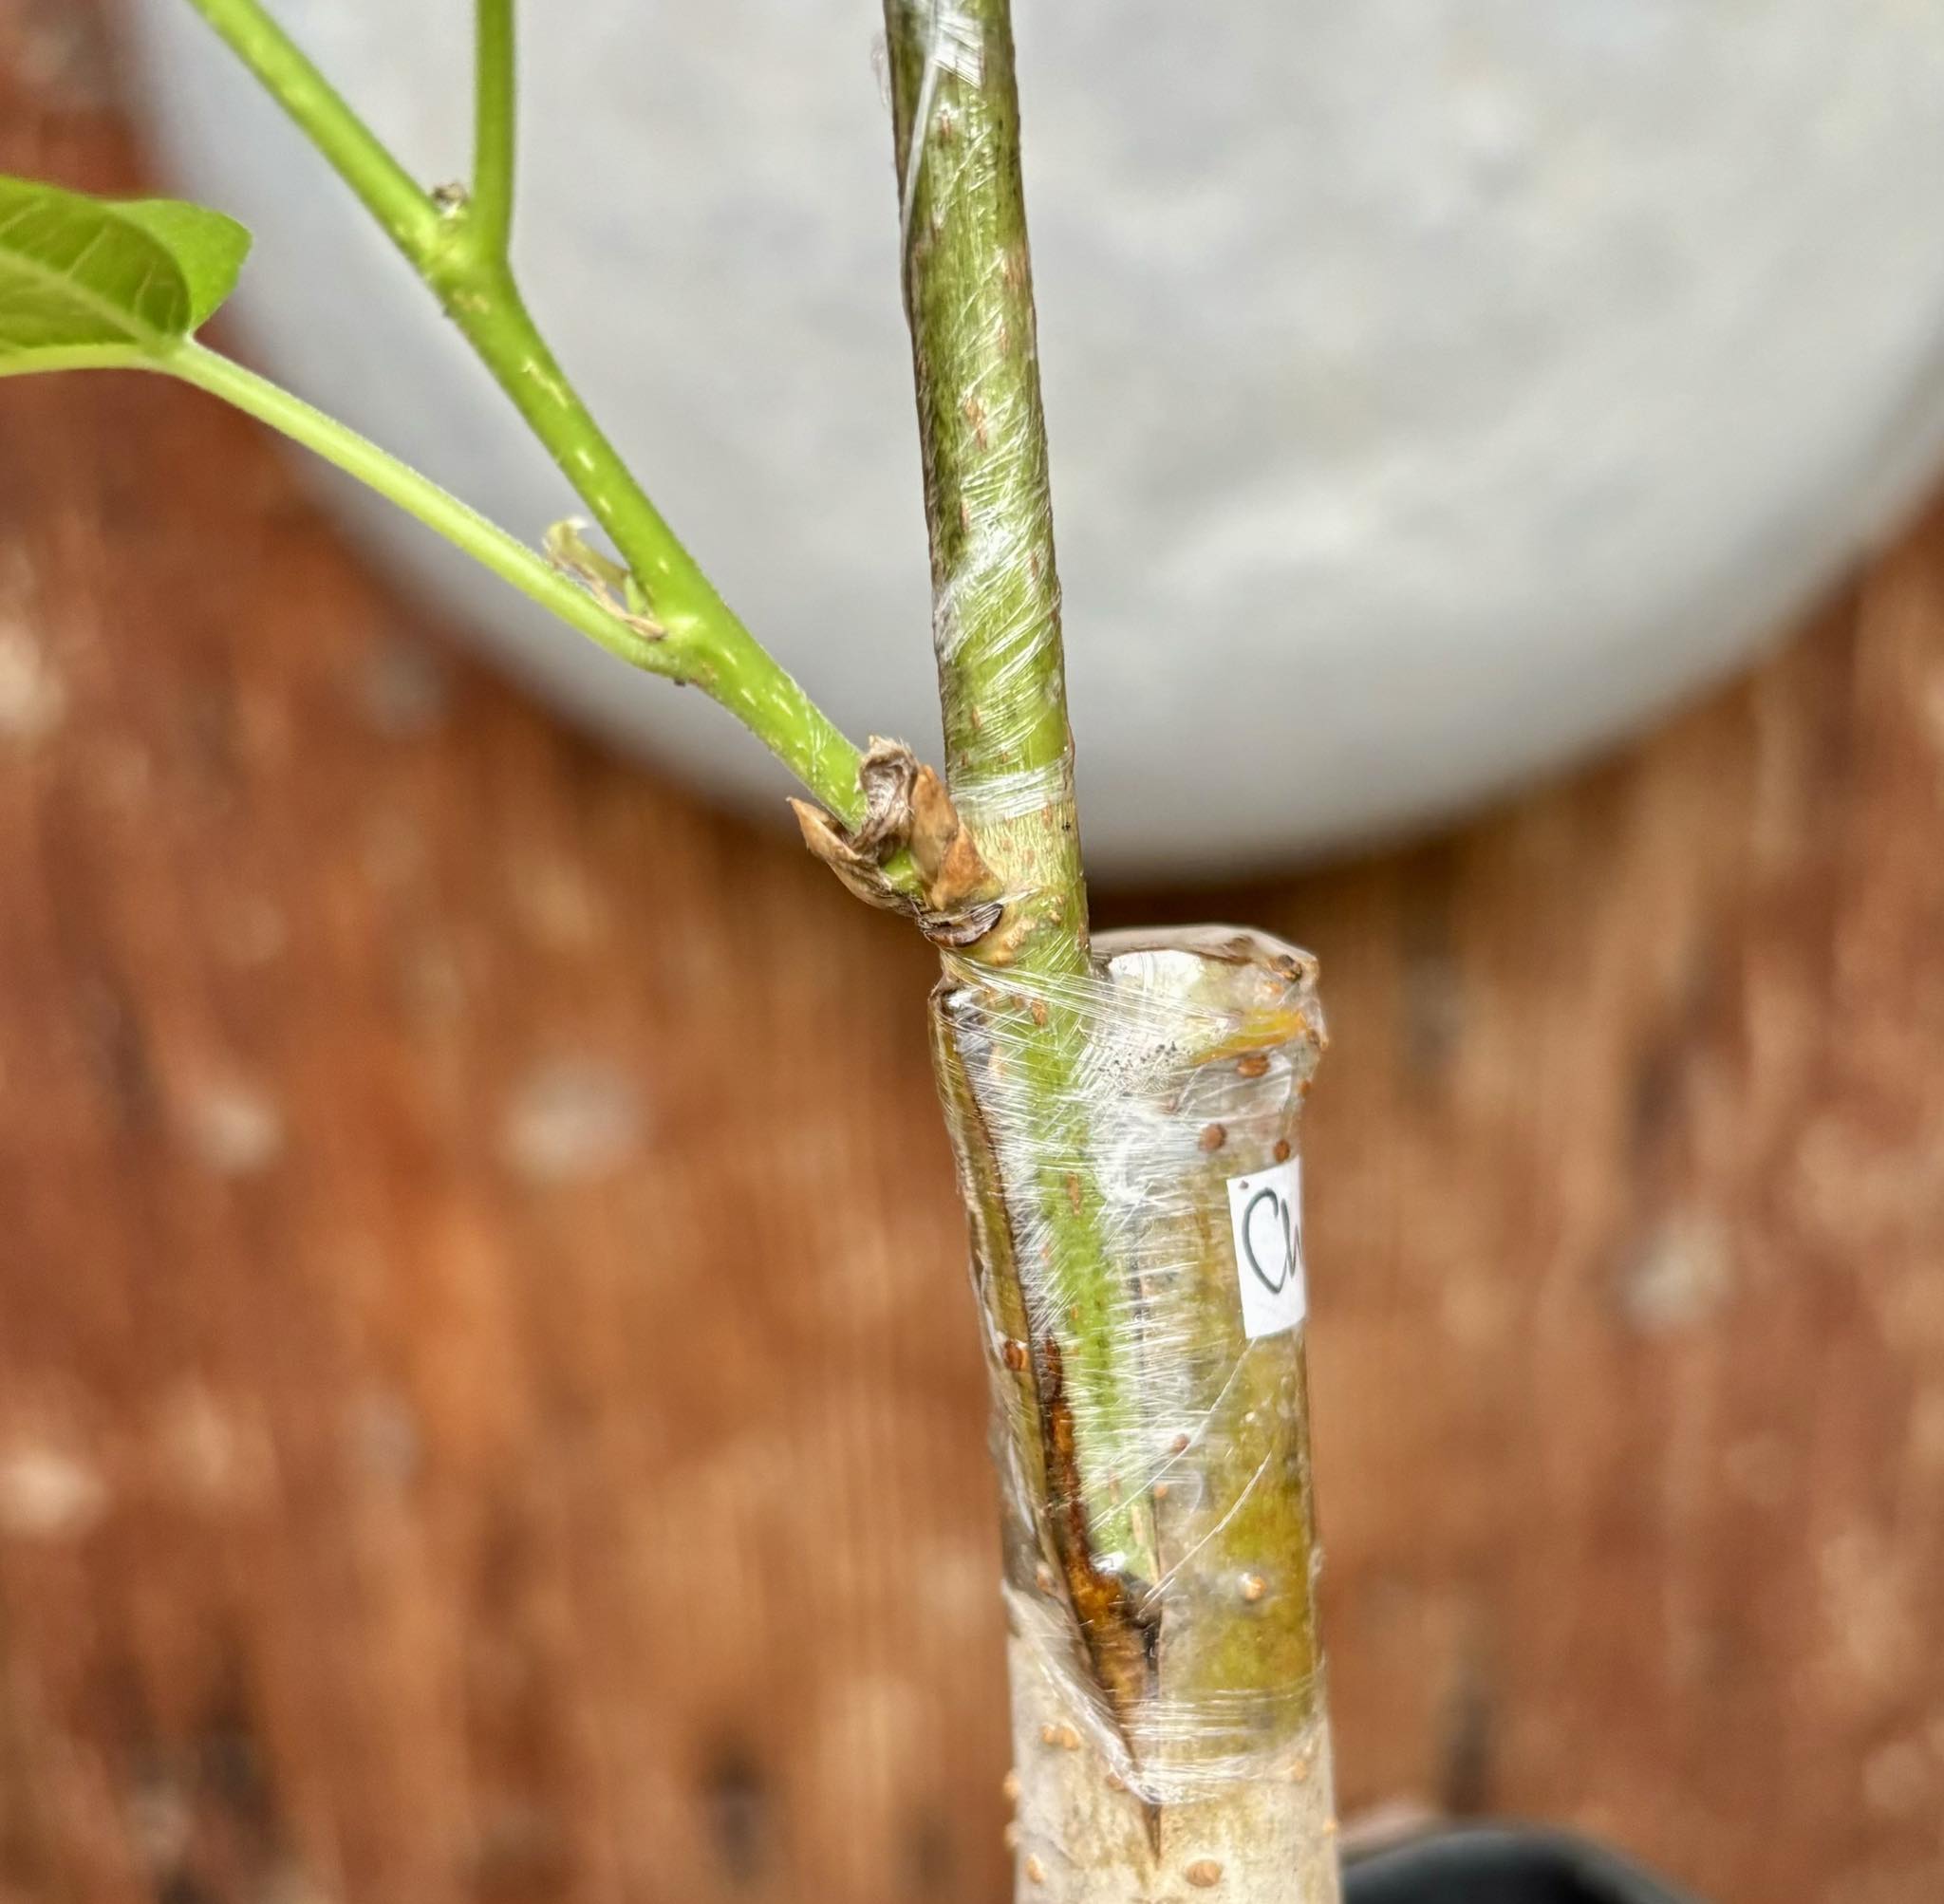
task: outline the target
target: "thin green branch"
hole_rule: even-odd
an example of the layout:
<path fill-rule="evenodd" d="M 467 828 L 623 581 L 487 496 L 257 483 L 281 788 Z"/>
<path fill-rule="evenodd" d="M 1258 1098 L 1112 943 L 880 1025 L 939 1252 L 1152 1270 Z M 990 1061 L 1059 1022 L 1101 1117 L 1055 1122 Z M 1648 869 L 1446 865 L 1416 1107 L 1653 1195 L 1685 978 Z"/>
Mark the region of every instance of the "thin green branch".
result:
<path fill-rule="evenodd" d="M 949 788 L 1012 897 L 1009 923 L 985 943 L 983 956 L 1037 971 L 1076 973 L 1086 969 L 1087 914 L 1075 806 L 1045 436 L 1019 141 L 1019 120 L 1008 0 L 885 0 L 904 238 L 906 300 L 912 336 L 933 569 L 936 634 Z"/>
<path fill-rule="evenodd" d="M 652 502 L 572 385 L 531 317 L 504 254 L 481 240 L 472 204 L 441 210 L 411 179 L 260 4 L 260 0 L 191 0 L 382 221 L 613 543 L 666 634 L 660 649 L 683 658 L 679 674 L 701 686 L 760 737 L 818 800 L 850 826 L 864 818 L 857 749 L 742 625 Z M 509 0 L 481 0 L 480 133 L 490 168 L 509 166 L 508 212 L 515 88 Z M 902 889 L 912 890 L 917 877 L 902 855 L 888 870 Z M 488 179 L 488 213 L 495 218 L 497 185 Z"/>
<path fill-rule="evenodd" d="M 127 366 L 162 370 L 220 398 L 286 436 L 387 498 L 528 597 L 631 665 L 679 679 L 692 679 L 683 666 L 693 659 L 630 624 L 512 535 L 429 479 L 345 425 L 231 359 L 190 342 L 158 359 L 128 352 Z"/>
<path fill-rule="evenodd" d="M 170 375 L 211 393 L 267 424 L 382 495 L 524 594 L 623 661 L 652 672 L 680 676 L 681 659 L 481 514 L 356 432 L 233 361 L 190 341 L 160 354 L 133 344 L 90 345 L 0 360 L 0 377 L 69 371 L 127 369 Z"/>
<path fill-rule="evenodd" d="M 457 324 L 610 539 L 673 645 L 694 657 L 692 678 L 763 740 L 817 799 L 849 825 L 864 815 L 858 779 L 859 751 L 745 627 L 656 508 L 574 388 L 535 325 L 509 270 L 501 268 L 445 272 L 432 279 Z"/>
<path fill-rule="evenodd" d="M 134 343 L 84 346 L 0 359 L 0 376 L 69 370 L 133 369 L 166 373 L 219 398 L 303 446 L 391 501 L 530 599 L 629 665 L 701 688 L 738 717 L 797 776 L 832 805 L 845 786 L 855 795 L 857 752 L 773 662 L 751 643 L 763 666 L 751 669 L 738 650 L 722 651 L 691 628 L 664 628 L 601 598 L 489 519 L 355 431 L 232 360 L 189 340 L 158 351 Z M 915 871 L 902 854 L 886 871 L 901 884 L 915 881 Z"/>
<path fill-rule="evenodd" d="M 476 18 L 475 152 L 468 216 L 475 241 L 482 254 L 505 259 L 510 242 L 514 208 L 516 146 L 516 69 L 514 0 L 477 0 Z"/>
<path fill-rule="evenodd" d="M 32 351 L 0 352 L 0 379 L 73 370 L 159 367 L 140 346 L 131 343 L 78 345 L 56 348 L 36 346 Z"/>
<path fill-rule="evenodd" d="M 358 117 L 333 86 L 255 0 L 188 0 L 258 78 L 334 167 L 405 254 L 421 267 L 432 258 L 440 241 L 442 219 L 431 197 Z"/>

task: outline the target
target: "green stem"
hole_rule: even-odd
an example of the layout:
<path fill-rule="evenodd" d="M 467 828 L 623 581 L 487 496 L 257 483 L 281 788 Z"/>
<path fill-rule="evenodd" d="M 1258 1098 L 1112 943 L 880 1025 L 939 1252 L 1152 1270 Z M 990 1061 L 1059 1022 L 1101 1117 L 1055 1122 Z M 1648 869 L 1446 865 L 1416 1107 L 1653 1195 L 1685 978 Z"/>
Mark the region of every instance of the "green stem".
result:
<path fill-rule="evenodd" d="M 430 196 L 366 126 L 321 72 L 255 0 L 189 0 L 194 7 L 271 92 L 314 145 L 328 156 L 330 162 L 396 243 L 416 263 L 431 256 L 440 241 L 442 217 Z"/>
<path fill-rule="evenodd" d="M 158 353 L 135 345 L 92 345 L 36 352 L 16 364 L 0 357 L 0 376 L 69 370 L 134 369 L 169 374 L 218 397 L 293 440 L 388 499 L 507 583 L 622 661 L 682 683 L 696 684 L 730 708 L 798 775 L 833 804 L 847 742 L 798 691 L 794 697 L 768 694 L 762 675 L 737 671 L 734 655 L 725 658 L 687 629 L 655 633 L 596 597 L 489 519 L 355 431 L 245 367 L 192 341 Z M 887 869 L 897 877 L 916 878 L 903 860 Z"/>
<path fill-rule="evenodd" d="M 260 4 L 260 0 L 191 0 L 375 215 L 427 284 L 610 539 L 645 593 L 670 652 L 682 656 L 680 678 L 696 682 L 759 737 L 819 800 L 848 825 L 861 821 L 865 810 L 857 777 L 859 752 L 733 613 L 646 495 L 570 382 L 529 313 L 495 234 L 502 208 L 510 214 L 514 86 L 511 0 L 482 0 L 479 23 L 481 146 L 487 168 L 485 215 L 476 200 L 443 211 L 410 178 Z M 916 873 L 902 858 L 887 871 L 908 890 Z M 506 166 L 503 202 L 497 169 Z"/>
<path fill-rule="evenodd" d="M 156 364 L 248 412 L 379 492 L 614 655 L 646 671 L 698 686 L 734 713 L 820 797 L 832 804 L 847 783 L 855 798 L 854 749 L 768 656 L 749 643 L 764 665 L 752 669 L 739 650 L 725 653 L 691 625 L 666 626 L 660 636 L 645 634 L 485 517 L 341 423 L 230 360 L 191 343 Z M 790 692 L 775 691 L 779 679 Z"/>
<path fill-rule="evenodd" d="M 935 627 L 950 791 L 1008 891 L 1008 920 L 963 956 L 995 988 L 1033 999 L 1008 1057 L 1019 1141 L 1007 1148 L 1007 1195 L 1022 1230 L 1043 1242 L 1037 1358 L 1056 1350 L 1077 1428 L 1080 1501 L 1097 1551 L 1121 1550 L 1137 1573 L 1153 1565 L 1151 1503 L 1124 1494 L 1113 1450 L 1139 1417 L 1139 1371 L 1130 1363 L 1125 1275 L 1107 1234 L 1106 1203 L 1091 1165 L 1096 1089 L 1089 1060 L 1101 1024 L 1075 816 L 1046 444 L 1019 152 L 1019 119 L 1008 0 L 885 0 L 910 325 L 933 569 Z"/>
<path fill-rule="evenodd" d="M 516 70 L 514 0 L 478 0 L 476 16 L 476 88 L 475 150 L 469 214 L 477 243 L 484 253 L 501 258 L 507 255 L 512 230 L 516 146 Z"/>
<path fill-rule="evenodd" d="M 126 366 L 162 370 L 218 397 L 286 436 L 390 500 L 506 582 L 622 660 L 652 672 L 685 680 L 685 656 L 667 643 L 641 632 L 535 552 L 466 504 L 351 429 L 230 359 L 190 342 L 157 359 L 129 352 Z"/>
<path fill-rule="evenodd" d="M 456 323 L 607 533 L 644 593 L 666 639 L 692 659 L 690 678 L 765 741 L 817 799 L 849 825 L 863 818 L 863 799 L 858 783 L 859 751 L 744 626 L 660 513 L 570 383 L 535 325 L 508 268 L 468 265 L 436 274 L 431 280 Z"/>
<path fill-rule="evenodd" d="M 590 594 L 482 514 L 348 427 L 234 361 L 191 341 L 157 352 L 135 344 L 109 344 L 34 352 L 13 362 L 0 356 L 0 377 L 84 370 L 133 370 L 170 375 L 220 398 L 302 445 L 392 502 L 511 585 L 624 660 L 660 673 L 674 672 L 669 661 L 653 652 L 660 644 L 599 604 Z"/>
<path fill-rule="evenodd" d="M 1075 802 L 1034 303 L 1019 158 L 1019 121 L 1008 0 L 885 0 L 905 251 L 905 297 L 912 334 L 934 582 L 935 624 L 949 784 L 961 810 L 1011 895 L 1011 922 L 972 953 L 1035 972 L 1078 974 L 1086 969 L 1087 918 Z"/>
<path fill-rule="evenodd" d="M 159 368 L 137 345 L 119 343 L 39 348 L 16 353 L 0 353 L 0 378 L 88 369 Z"/>

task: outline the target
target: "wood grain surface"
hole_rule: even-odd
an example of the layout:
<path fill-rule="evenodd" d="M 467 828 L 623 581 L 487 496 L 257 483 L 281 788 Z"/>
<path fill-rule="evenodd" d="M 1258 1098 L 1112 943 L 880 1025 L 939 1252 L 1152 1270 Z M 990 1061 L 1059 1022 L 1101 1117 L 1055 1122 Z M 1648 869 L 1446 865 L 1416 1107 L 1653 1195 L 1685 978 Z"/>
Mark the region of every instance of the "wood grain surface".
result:
<path fill-rule="evenodd" d="M 347 554 L 260 435 L 194 394 L 132 378 L 0 387 L 0 1900 L 7 1904 L 994 1903 L 1005 1894 L 997 1548 L 963 1244 L 923 1047 L 924 949 L 851 904 L 777 831 L 758 835 L 572 737 L 473 665 Z M 1311 1123 L 1313 1358 L 1334 1677 L 1347 1801 L 1544 1816 L 1617 1839 L 1724 1904 L 1936 1904 L 1944 1879 L 1944 514 L 1934 513 L 1755 673 L 1631 753 L 1428 846 L 1255 890 L 1109 899 L 1109 918 L 1245 917 L 1318 950 L 1336 1034 Z M 140 184 L 90 10 L 68 0 L 0 0 L 0 166 L 103 189 Z"/>

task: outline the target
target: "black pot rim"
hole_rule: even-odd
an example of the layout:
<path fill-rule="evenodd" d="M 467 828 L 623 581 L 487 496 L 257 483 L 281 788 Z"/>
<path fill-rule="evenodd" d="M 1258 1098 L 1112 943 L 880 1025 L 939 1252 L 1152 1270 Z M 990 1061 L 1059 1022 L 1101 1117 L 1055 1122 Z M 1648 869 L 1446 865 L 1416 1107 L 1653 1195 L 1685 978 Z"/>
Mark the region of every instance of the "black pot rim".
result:
<path fill-rule="evenodd" d="M 1691 1900 L 1656 1877 L 1603 1847 L 1563 1830 L 1486 1824 L 1446 1831 L 1354 1858 L 1347 1863 L 1348 1904 L 1692 1904 Z"/>

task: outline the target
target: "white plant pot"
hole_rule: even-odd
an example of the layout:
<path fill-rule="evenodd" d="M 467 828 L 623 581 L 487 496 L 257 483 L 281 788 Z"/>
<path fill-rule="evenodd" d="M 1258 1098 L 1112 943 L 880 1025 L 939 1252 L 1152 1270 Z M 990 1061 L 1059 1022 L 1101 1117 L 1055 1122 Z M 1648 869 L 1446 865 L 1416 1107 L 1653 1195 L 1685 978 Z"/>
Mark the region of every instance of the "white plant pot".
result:
<path fill-rule="evenodd" d="M 1907 504 L 1944 447 L 1944 9 L 1891 0 L 1247 0 L 1192 9 L 1148 0 L 1019 0 L 1026 147 L 1085 822 L 1094 863 L 1123 876 L 1260 868 L 1423 823 L 1617 736 L 1728 668 Z M 926 577 L 887 121 L 871 59 L 876 0 L 586 0 L 525 9 L 526 122 L 518 257 L 541 321 L 664 508 L 747 620 L 850 730 L 934 740 Z M 175 182 L 245 217 L 261 237 L 238 307 L 250 347 L 273 369 L 532 538 L 574 506 L 401 264 L 181 0 L 131 0 L 151 117 Z M 332 490 L 355 529 L 567 712 L 726 795 L 771 800 L 780 774 L 707 702 L 623 671 L 361 497 Z M 467 0 L 284 0 L 278 13 L 428 182 L 461 176 L 468 152 Z"/>

